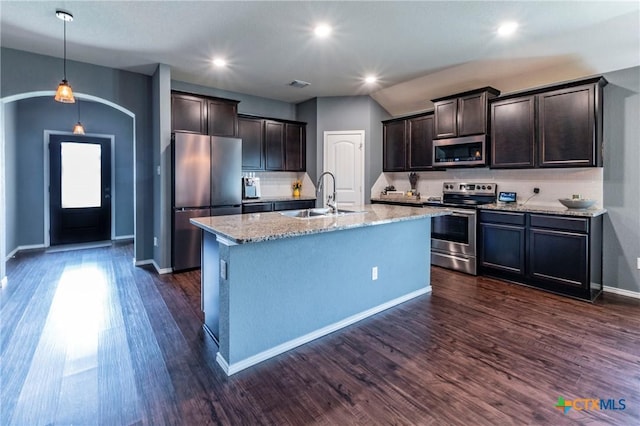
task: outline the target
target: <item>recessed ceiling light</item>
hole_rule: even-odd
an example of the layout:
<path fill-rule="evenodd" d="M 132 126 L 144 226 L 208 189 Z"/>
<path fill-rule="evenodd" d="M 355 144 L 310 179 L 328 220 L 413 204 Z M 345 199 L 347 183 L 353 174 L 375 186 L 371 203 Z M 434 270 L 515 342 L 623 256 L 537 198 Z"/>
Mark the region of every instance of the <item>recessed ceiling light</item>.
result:
<path fill-rule="evenodd" d="M 374 75 L 370 75 L 365 77 L 364 81 L 369 84 L 374 83 L 377 81 L 377 77 L 373 76 Z"/>
<path fill-rule="evenodd" d="M 322 38 L 327 37 L 331 34 L 332 30 L 332 29 L 329 25 L 325 24 L 320 24 L 315 27 L 314 32 L 317 36 Z"/>
<path fill-rule="evenodd" d="M 512 35 L 516 31 L 518 27 L 518 23 L 516 22 L 510 21 L 512 22 L 506 22 L 500 25 L 497 31 L 500 36 L 507 36 Z"/>
<path fill-rule="evenodd" d="M 226 60 L 225 60 L 222 58 L 216 58 L 211 62 L 217 67 L 225 67 L 227 64 Z"/>

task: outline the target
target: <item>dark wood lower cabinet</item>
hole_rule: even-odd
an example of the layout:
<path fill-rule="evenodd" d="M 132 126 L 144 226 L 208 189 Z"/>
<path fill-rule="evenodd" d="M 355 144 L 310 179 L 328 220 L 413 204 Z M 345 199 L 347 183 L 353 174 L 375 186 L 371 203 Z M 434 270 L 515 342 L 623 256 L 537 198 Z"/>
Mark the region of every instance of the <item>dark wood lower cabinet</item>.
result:
<path fill-rule="evenodd" d="M 244 203 L 242 207 L 242 213 L 252 213 L 267 212 L 289 210 L 305 209 L 314 208 L 316 201 L 314 200 L 291 200 L 289 201 L 263 202 L 256 202 Z"/>
<path fill-rule="evenodd" d="M 602 292 L 602 216 L 592 217 L 576 217 L 527 213 L 520 213 L 493 211 L 480 211 L 479 243 L 480 274 L 501 278 L 561 294 L 592 301 Z"/>

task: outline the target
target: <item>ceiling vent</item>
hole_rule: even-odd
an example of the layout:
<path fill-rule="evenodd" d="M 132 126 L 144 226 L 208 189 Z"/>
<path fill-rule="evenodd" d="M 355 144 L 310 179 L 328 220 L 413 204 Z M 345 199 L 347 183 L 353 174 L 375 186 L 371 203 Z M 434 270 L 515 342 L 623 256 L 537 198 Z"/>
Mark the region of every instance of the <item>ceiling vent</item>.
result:
<path fill-rule="evenodd" d="M 310 85 L 310 84 L 311 83 L 300 80 L 293 80 L 293 81 L 289 83 L 289 86 L 297 88 L 303 88 Z"/>

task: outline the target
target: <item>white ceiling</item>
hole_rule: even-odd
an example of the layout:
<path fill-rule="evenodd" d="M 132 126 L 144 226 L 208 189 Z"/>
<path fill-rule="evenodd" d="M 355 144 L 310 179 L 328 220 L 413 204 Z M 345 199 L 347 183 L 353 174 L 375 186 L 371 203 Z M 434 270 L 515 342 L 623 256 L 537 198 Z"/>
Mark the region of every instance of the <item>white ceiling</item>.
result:
<path fill-rule="evenodd" d="M 506 92 L 640 65 L 640 1 L 495 2 L 491 1 L 337 2 L 292 2 L 138 1 L 2 1 L 0 5 L 0 41 L 3 46 L 62 58 L 63 23 L 54 16 L 59 7 L 71 12 L 75 19 L 67 25 L 68 59 L 150 74 L 154 72 L 156 63 L 169 64 L 173 79 L 295 103 L 319 96 L 341 96 L 369 94 L 394 116 L 432 108 L 429 99 L 489 85 Z M 494 31 L 503 20 L 516 20 L 521 24 L 518 33 L 510 39 L 499 38 Z M 333 25 L 332 37 L 320 40 L 313 36 L 312 29 L 319 21 Z M 214 56 L 226 56 L 230 64 L 226 69 L 215 69 L 210 62 Z M 379 75 L 380 81 L 372 86 L 364 84 L 361 77 L 371 73 Z M 312 83 L 301 90 L 286 85 L 295 78 Z M 66 72 L 73 85 L 73 66 Z"/>

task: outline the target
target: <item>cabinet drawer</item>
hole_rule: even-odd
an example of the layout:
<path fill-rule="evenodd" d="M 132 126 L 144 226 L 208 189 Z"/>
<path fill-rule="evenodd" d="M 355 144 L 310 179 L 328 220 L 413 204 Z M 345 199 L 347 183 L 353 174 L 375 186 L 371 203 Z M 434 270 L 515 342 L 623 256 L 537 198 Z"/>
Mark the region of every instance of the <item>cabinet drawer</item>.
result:
<path fill-rule="evenodd" d="M 306 209 L 315 207 L 315 200 L 301 200 L 299 201 L 290 201 L 274 202 L 274 211 L 289 210 Z"/>
<path fill-rule="evenodd" d="M 533 228 L 545 228 L 569 231 L 574 231 L 587 233 L 589 230 L 589 218 L 562 217 L 531 214 L 530 217 L 530 226 Z"/>
<path fill-rule="evenodd" d="M 524 213 L 498 212 L 480 211 L 480 221 L 483 223 L 499 223 L 504 224 L 519 225 L 524 226 L 526 222 L 526 217 Z"/>
<path fill-rule="evenodd" d="M 242 213 L 247 213 L 270 212 L 273 211 L 273 203 L 268 202 L 266 203 L 249 203 L 243 204 L 242 209 Z"/>

